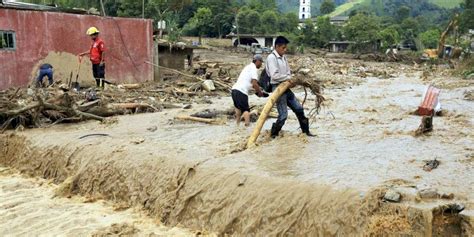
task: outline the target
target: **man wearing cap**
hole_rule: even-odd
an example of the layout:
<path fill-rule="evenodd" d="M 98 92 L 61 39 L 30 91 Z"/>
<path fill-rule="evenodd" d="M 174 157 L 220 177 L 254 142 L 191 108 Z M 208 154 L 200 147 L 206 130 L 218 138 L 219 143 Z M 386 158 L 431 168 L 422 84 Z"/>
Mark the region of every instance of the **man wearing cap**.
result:
<path fill-rule="evenodd" d="M 290 68 L 286 57 L 285 56 L 289 42 L 289 40 L 282 36 L 277 36 L 275 43 L 275 49 L 267 58 L 266 70 L 271 79 L 273 91 L 277 88 L 280 83 L 281 83 L 292 79 Z M 278 120 L 272 125 L 271 132 L 272 138 L 276 138 L 281 130 L 286 121 L 288 114 L 288 107 L 290 107 L 297 117 L 303 133 L 304 133 L 308 136 L 314 136 L 309 130 L 309 120 L 305 116 L 304 109 L 297 99 L 293 92 L 289 89 L 277 100 Z M 290 86 L 294 88 L 294 85 Z"/>
<path fill-rule="evenodd" d="M 262 67 L 263 62 L 263 58 L 260 54 L 256 54 L 253 58 L 253 61 L 242 70 L 236 83 L 233 85 L 231 94 L 235 108 L 236 120 L 238 126 L 241 120 L 242 115 L 244 118 L 245 126 L 249 126 L 250 122 L 250 110 L 248 100 L 248 94 L 252 86 L 256 92 L 257 96 L 262 97 L 269 96 L 263 92 L 258 84 L 258 69 Z"/>
<path fill-rule="evenodd" d="M 105 54 L 105 49 L 104 42 L 99 36 L 99 30 L 95 27 L 91 27 L 87 30 L 86 34 L 90 36 L 93 42 L 92 43 L 90 50 L 78 55 L 81 57 L 86 55 L 90 55 L 90 60 L 92 64 L 93 75 L 96 81 L 97 88 L 98 87 L 104 88 L 105 76 L 105 62 L 104 58 Z"/>

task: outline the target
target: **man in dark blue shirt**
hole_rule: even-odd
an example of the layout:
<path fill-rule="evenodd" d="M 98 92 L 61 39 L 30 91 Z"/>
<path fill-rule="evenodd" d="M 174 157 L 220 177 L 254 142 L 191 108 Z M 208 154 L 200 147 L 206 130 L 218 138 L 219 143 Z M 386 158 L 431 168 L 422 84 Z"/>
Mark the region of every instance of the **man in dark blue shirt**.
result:
<path fill-rule="evenodd" d="M 38 76 L 36 84 L 37 84 L 37 87 L 42 87 L 43 83 L 43 79 L 46 75 L 48 77 L 49 85 L 50 87 L 53 83 L 53 66 L 50 64 L 47 63 L 40 65 L 39 70 L 39 76 Z"/>

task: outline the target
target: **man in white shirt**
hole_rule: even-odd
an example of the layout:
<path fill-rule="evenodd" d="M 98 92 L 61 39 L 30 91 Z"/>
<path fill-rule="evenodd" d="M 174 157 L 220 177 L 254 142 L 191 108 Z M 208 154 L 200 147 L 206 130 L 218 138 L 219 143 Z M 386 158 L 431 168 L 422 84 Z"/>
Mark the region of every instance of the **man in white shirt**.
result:
<path fill-rule="evenodd" d="M 262 67 L 263 62 L 263 58 L 260 54 L 256 54 L 253 59 L 253 62 L 248 65 L 242 70 L 236 83 L 233 85 L 231 94 L 235 108 L 236 117 L 236 121 L 239 126 L 241 120 L 242 114 L 245 122 L 245 126 L 249 126 L 250 122 L 250 110 L 248 100 L 248 94 L 251 88 L 253 87 L 257 93 L 257 96 L 261 97 L 265 96 L 258 84 L 258 69 Z"/>
<path fill-rule="evenodd" d="M 275 50 L 267 57 L 266 70 L 271 79 L 273 91 L 277 88 L 280 83 L 291 80 L 291 71 L 287 60 L 285 56 L 289 42 L 285 37 L 279 36 L 275 41 Z M 297 117 L 303 133 L 304 133 L 308 136 L 314 136 L 309 130 L 309 120 L 305 116 L 304 109 L 297 99 L 293 92 L 289 88 L 277 101 L 278 118 L 271 128 L 271 134 L 272 138 L 276 138 L 286 121 L 288 114 L 288 107 L 290 107 Z"/>

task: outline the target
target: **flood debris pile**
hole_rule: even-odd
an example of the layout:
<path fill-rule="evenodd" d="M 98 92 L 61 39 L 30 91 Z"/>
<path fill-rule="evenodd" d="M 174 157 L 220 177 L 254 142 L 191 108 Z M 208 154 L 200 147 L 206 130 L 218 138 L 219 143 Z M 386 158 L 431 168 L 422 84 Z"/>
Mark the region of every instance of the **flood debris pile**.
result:
<path fill-rule="evenodd" d="M 211 97 L 228 95 L 233 81 L 230 76 L 230 69 L 218 66 L 211 63 L 202 64 L 215 70 L 206 70 L 204 66 L 193 74 L 162 67 L 162 74 L 163 82 L 148 82 L 140 84 L 132 84 L 108 85 L 105 90 L 97 90 L 93 88 L 72 88 L 64 84 L 57 83 L 51 87 L 45 88 L 21 88 L 5 90 L 0 92 L 0 125 L 2 130 L 10 128 L 25 127 L 43 127 L 50 124 L 65 122 L 75 122 L 92 119 L 104 121 L 106 117 L 134 113 L 160 112 L 164 109 L 177 108 L 190 108 L 192 103 L 203 104 L 212 104 Z M 214 71 L 218 70 L 214 76 Z"/>
<path fill-rule="evenodd" d="M 389 64 L 381 66 L 379 63 L 371 63 L 360 61 L 337 59 L 306 57 L 292 57 L 289 61 L 292 71 L 321 81 L 323 86 L 330 87 L 334 87 L 349 86 L 362 83 L 364 78 L 371 77 L 375 77 L 383 79 L 386 79 L 398 77 L 400 74 L 405 73 L 410 70 L 408 66 L 401 66 Z"/>

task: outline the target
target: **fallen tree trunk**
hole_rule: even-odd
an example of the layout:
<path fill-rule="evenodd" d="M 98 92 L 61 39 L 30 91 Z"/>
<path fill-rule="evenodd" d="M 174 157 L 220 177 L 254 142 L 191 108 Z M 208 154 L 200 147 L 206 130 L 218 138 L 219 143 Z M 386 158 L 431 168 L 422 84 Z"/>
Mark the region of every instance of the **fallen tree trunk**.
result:
<path fill-rule="evenodd" d="M 322 104 L 325 100 L 321 93 L 322 90 L 320 84 L 319 86 L 319 81 L 313 80 L 308 79 L 299 77 L 300 78 L 295 78 L 289 81 L 285 81 L 278 86 L 275 91 L 273 91 L 263 109 L 258 119 L 255 127 L 251 135 L 248 140 L 246 148 L 249 148 L 255 146 L 255 143 L 259 136 L 262 128 L 270 113 L 274 105 L 281 96 L 293 85 L 300 85 L 306 88 L 310 88 L 313 94 L 316 95 L 316 108 L 318 112 Z"/>
<path fill-rule="evenodd" d="M 254 146 L 257 139 L 265 122 L 275 103 L 276 103 L 280 96 L 288 90 L 292 84 L 289 80 L 285 82 L 281 83 L 277 88 L 270 96 L 261 113 L 258 119 L 255 127 L 251 135 L 248 140 L 247 144 L 247 148 Z"/>

